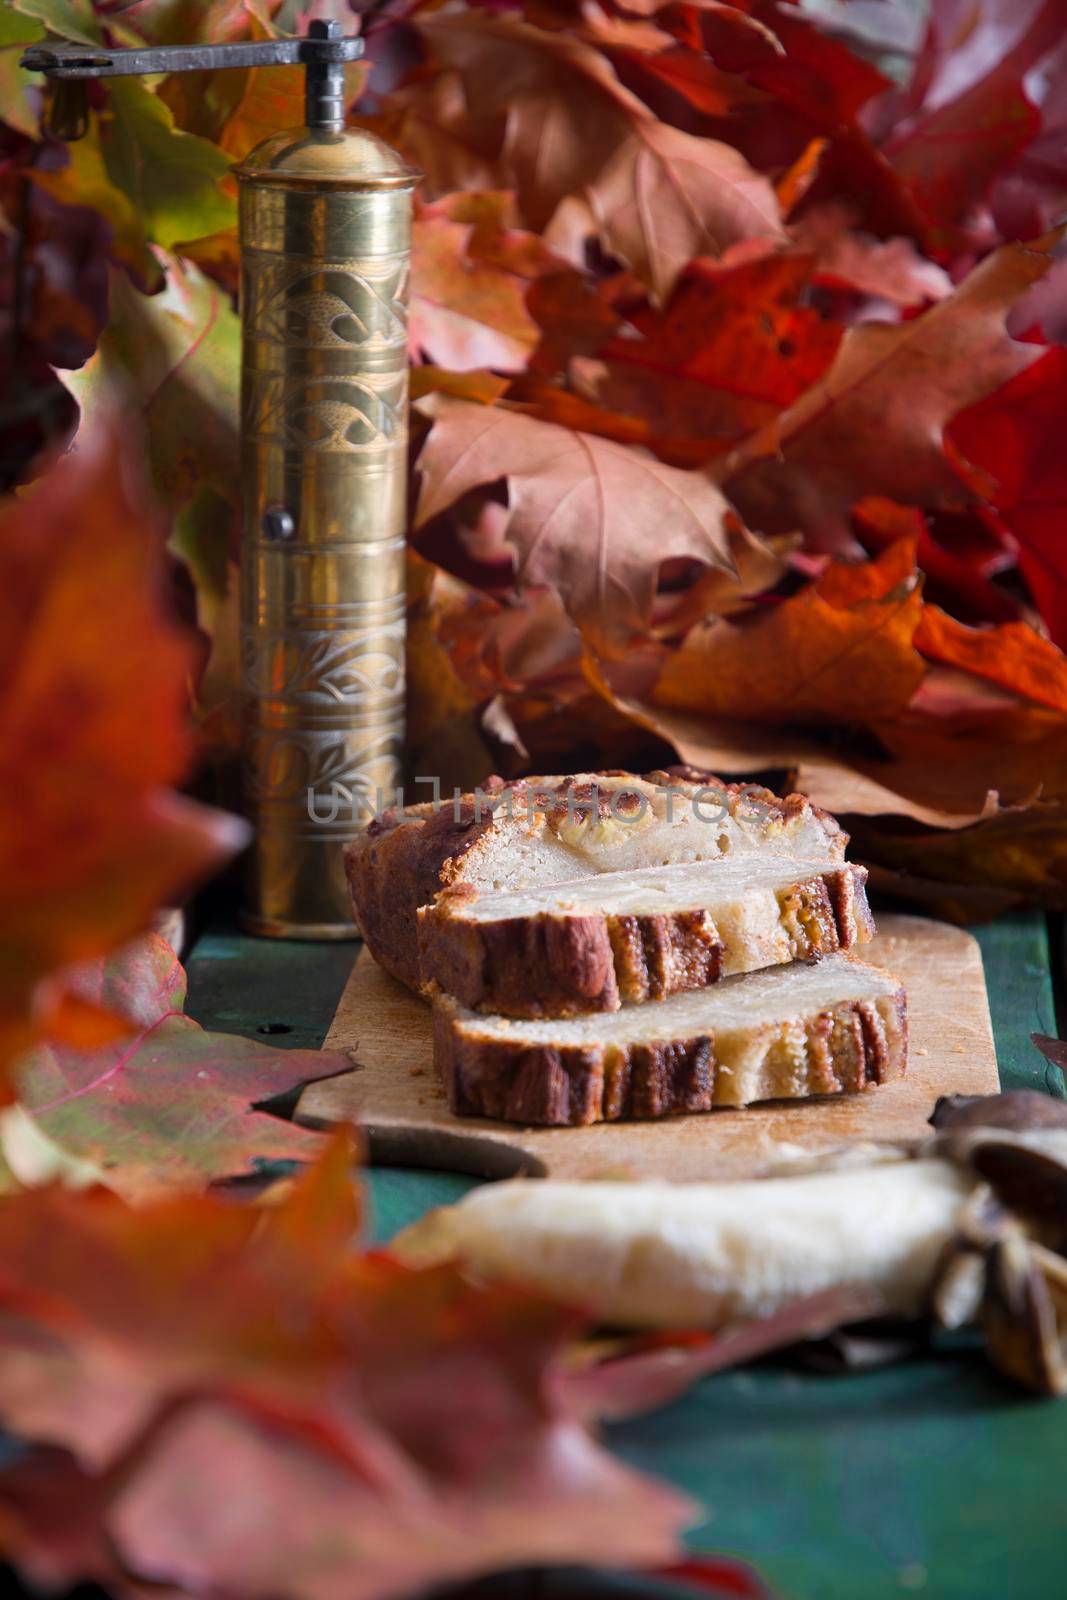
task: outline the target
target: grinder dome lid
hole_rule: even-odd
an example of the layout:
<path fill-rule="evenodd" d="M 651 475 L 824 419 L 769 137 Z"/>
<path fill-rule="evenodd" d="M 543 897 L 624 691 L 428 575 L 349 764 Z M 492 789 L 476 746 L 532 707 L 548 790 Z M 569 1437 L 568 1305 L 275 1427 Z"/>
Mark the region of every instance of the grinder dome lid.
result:
<path fill-rule="evenodd" d="M 369 130 L 358 128 L 334 130 L 304 128 L 274 134 L 254 148 L 233 171 L 238 180 L 283 186 L 332 185 L 347 189 L 393 189 L 413 187 L 422 175 L 396 151 Z"/>

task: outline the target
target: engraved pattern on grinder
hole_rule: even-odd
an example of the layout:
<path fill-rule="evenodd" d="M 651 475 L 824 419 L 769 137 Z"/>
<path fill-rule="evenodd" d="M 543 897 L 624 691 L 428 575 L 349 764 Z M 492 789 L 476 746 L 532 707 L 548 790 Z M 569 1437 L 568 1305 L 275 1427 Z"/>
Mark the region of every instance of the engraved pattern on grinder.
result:
<path fill-rule="evenodd" d="M 248 252 L 245 264 L 245 283 L 250 329 L 255 338 L 287 348 L 360 349 L 404 347 L 407 335 L 406 298 L 408 273 L 407 257 L 391 257 L 376 261 L 313 264 L 289 261 L 260 252 Z"/>
<path fill-rule="evenodd" d="M 244 686 L 249 692 L 272 700 L 290 699 L 356 705 L 391 695 L 402 695 L 404 686 L 404 622 L 400 620 L 383 625 L 370 623 L 360 632 L 280 633 L 244 632 L 241 643 Z"/>
<path fill-rule="evenodd" d="M 249 731 L 246 741 L 245 776 L 249 798 L 283 810 L 288 819 L 307 822 L 312 809 L 325 821 L 329 802 L 339 802 L 343 809 L 339 814 L 349 836 L 360 822 L 359 801 L 367 803 L 361 820 L 366 821 L 373 812 L 377 787 L 388 788 L 395 784 L 395 765 L 403 743 L 403 727 L 399 717 L 390 725 L 358 729 L 333 730 L 257 728 Z"/>
<path fill-rule="evenodd" d="M 407 371 L 400 373 L 370 374 L 363 373 L 299 380 L 286 379 L 280 375 L 246 372 L 243 426 L 247 437 L 263 439 L 316 452 L 371 451 L 406 445 Z"/>

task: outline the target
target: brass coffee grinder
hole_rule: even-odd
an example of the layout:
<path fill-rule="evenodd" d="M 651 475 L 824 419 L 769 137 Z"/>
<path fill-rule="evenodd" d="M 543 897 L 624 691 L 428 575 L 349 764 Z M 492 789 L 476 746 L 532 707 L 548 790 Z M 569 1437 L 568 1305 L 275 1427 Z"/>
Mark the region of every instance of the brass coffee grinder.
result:
<path fill-rule="evenodd" d="M 21 61 L 56 82 L 54 131 L 75 138 L 87 129 L 83 79 L 300 63 L 306 67 L 306 127 L 269 136 L 233 170 L 239 185 L 242 335 L 241 472 L 243 499 L 241 602 L 244 795 L 256 835 L 250 853 L 244 921 L 251 931 L 272 936 L 324 939 L 352 936 L 341 848 L 397 790 L 404 731 L 405 558 L 408 382 L 406 308 L 414 170 L 370 132 L 344 127 L 344 63 L 362 55 L 362 39 L 342 36 L 338 23 L 316 21 L 303 38 L 201 46 L 110 50 L 76 46 L 34 46 Z"/>

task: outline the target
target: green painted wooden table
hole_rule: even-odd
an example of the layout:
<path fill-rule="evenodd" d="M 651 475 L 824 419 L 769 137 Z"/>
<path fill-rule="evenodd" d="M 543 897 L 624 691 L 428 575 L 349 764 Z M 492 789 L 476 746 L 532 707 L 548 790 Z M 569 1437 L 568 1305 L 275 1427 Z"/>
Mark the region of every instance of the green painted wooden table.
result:
<path fill-rule="evenodd" d="M 829 1378 L 772 1363 L 708 1379 L 678 1403 L 654 1415 L 608 1429 L 608 1442 L 629 1463 L 671 1480 L 705 1507 L 706 1516 L 688 1535 L 692 1551 L 730 1553 L 752 1564 L 777 1595 L 792 1600 L 875 1600 L 914 1592 L 938 1600 L 1050 1600 L 1067 1592 L 1067 1403 L 1028 1399 L 992 1374 L 975 1348 L 935 1351 L 889 1369 Z M 252 940 L 220 925 L 200 935 L 190 954 L 190 1013 L 207 1026 L 247 1034 L 269 1033 L 272 1044 L 320 1046 L 358 947 L 355 943 L 329 946 Z M 1057 1031 L 1046 926 L 1038 916 L 1016 916 L 980 929 L 1002 1084 L 1064 1094 L 1063 1077 L 1032 1047 L 1030 1033 Z M 379 1168 L 370 1173 L 374 1237 L 383 1242 L 430 1207 L 455 1199 L 477 1181 L 457 1174 Z M 536 1584 L 539 1597 L 574 1593 L 573 1578 L 548 1575 Z M 603 1586 L 624 1595 L 627 1584 Z"/>

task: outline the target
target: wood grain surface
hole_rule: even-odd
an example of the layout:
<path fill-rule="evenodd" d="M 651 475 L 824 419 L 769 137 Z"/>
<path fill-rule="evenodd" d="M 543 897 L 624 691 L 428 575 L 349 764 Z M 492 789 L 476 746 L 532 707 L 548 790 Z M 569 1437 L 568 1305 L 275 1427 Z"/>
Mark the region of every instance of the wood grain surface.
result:
<path fill-rule="evenodd" d="M 919 917 L 884 916 L 865 958 L 898 974 L 909 991 L 910 1064 L 906 1080 L 858 1094 L 795 1103 L 777 1102 L 741 1110 L 726 1109 L 660 1121 L 601 1124 L 586 1128 L 530 1128 L 452 1116 L 434 1076 L 429 1008 L 378 968 L 366 950 L 361 950 L 327 1036 L 325 1048 L 351 1051 L 358 1068 L 352 1075 L 309 1086 L 300 1099 L 298 1117 L 319 1124 L 349 1120 L 363 1127 L 375 1163 L 430 1167 L 499 1178 L 523 1171 L 537 1176 L 584 1177 L 627 1174 L 688 1180 L 743 1177 L 759 1171 L 787 1149 L 812 1152 L 849 1141 L 921 1137 L 936 1098 L 944 1093 L 995 1093 L 999 1084 L 980 950 L 973 937 L 960 929 Z"/>

